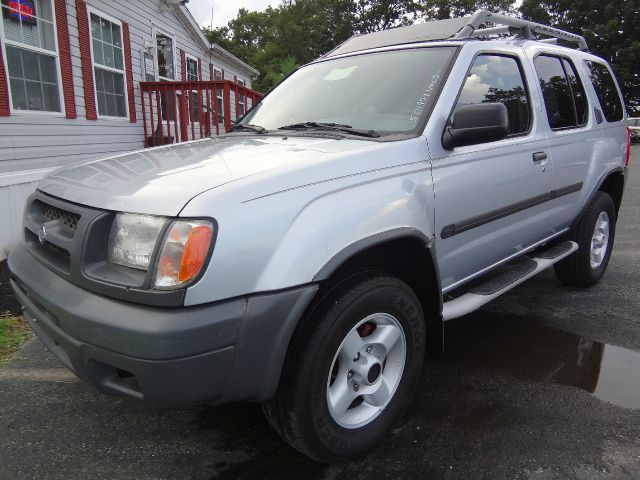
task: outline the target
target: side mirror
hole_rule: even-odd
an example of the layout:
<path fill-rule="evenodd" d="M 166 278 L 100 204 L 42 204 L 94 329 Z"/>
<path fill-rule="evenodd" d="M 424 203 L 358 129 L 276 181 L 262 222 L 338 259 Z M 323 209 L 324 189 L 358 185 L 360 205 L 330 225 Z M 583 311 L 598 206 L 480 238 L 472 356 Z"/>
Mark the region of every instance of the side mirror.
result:
<path fill-rule="evenodd" d="M 505 138 L 509 132 L 509 123 L 507 107 L 501 103 L 482 103 L 463 106 L 456 109 L 445 128 L 442 137 L 442 146 L 447 150 L 451 150 L 455 147 L 496 141 Z"/>

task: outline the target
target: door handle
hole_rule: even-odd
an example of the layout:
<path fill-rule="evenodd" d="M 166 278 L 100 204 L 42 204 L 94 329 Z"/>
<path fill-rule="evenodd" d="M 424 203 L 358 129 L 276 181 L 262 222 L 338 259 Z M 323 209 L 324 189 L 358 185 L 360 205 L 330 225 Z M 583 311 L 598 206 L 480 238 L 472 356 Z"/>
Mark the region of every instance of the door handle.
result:
<path fill-rule="evenodd" d="M 545 160 L 547 160 L 547 154 L 544 152 L 535 152 L 537 153 L 533 153 L 532 158 L 533 156 L 533 161 L 536 163 L 541 162 Z"/>

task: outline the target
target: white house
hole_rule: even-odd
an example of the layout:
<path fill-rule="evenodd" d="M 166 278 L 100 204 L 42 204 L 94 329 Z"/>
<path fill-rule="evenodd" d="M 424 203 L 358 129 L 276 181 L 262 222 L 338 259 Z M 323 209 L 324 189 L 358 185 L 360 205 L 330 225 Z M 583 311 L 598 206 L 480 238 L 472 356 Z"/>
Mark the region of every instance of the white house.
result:
<path fill-rule="evenodd" d="M 220 47 L 209 43 L 182 0 L 0 0 L 0 235 L 0 261 L 4 258 L 20 234 L 22 209 L 25 200 L 46 173 L 60 166 L 162 143 L 187 140 L 218 133 L 249 108 L 260 96 L 249 87 L 259 72 Z"/>

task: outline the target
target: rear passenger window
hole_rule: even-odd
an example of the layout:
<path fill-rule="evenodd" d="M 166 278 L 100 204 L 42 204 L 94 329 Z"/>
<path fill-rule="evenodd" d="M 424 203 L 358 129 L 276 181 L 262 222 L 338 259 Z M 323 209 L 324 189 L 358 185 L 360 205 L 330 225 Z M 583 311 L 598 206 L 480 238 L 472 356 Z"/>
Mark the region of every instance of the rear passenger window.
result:
<path fill-rule="evenodd" d="M 624 111 L 618 91 L 616 87 L 616 83 L 605 65 L 597 62 L 589 61 L 585 61 L 590 78 L 593 85 L 602 109 L 605 119 L 609 122 L 616 122 L 622 120 L 624 115 Z"/>
<path fill-rule="evenodd" d="M 510 135 L 517 135 L 528 131 L 530 124 L 530 104 L 527 91 L 519 62 L 515 57 L 491 54 L 482 54 L 476 58 L 463 87 L 456 105 L 456 109 L 462 106 L 483 103 L 503 103 L 508 109 Z"/>
<path fill-rule="evenodd" d="M 560 129 L 573 128 L 584 125 L 587 119 L 587 112 L 586 95 L 572 63 L 564 58 L 546 55 L 539 55 L 534 62 L 536 71 L 540 82 L 549 124 L 552 129 Z"/>

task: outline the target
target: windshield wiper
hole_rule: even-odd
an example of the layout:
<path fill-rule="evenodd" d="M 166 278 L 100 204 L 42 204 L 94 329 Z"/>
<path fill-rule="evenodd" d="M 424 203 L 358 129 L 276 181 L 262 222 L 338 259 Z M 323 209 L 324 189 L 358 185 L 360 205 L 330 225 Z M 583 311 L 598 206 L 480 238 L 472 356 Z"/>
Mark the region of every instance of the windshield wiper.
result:
<path fill-rule="evenodd" d="M 236 124 L 236 125 L 231 126 L 230 131 L 242 130 L 247 130 L 262 134 L 268 133 L 267 129 L 259 125 L 249 124 Z"/>
<path fill-rule="evenodd" d="M 380 134 L 374 130 L 357 129 L 349 125 L 343 124 L 320 122 L 303 122 L 280 127 L 279 130 L 295 130 L 314 129 L 340 131 L 349 134 L 374 138 L 380 137 Z"/>

